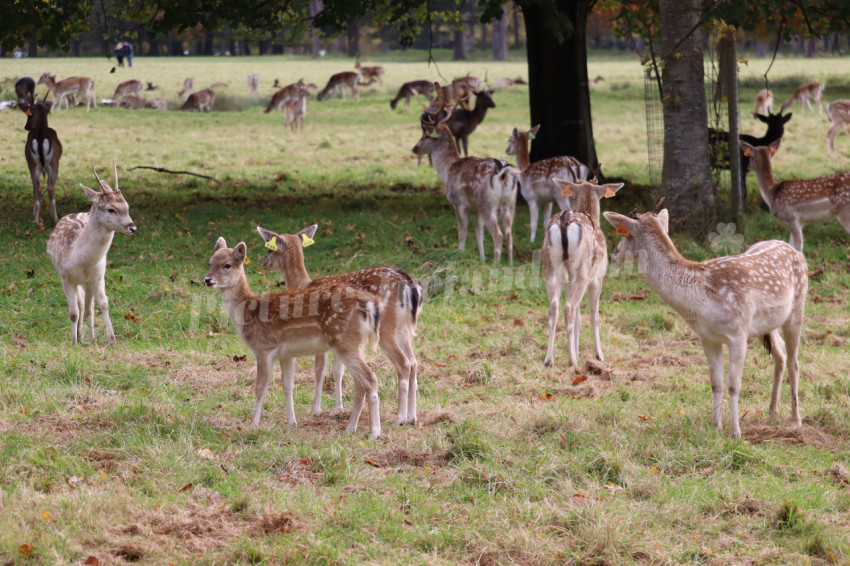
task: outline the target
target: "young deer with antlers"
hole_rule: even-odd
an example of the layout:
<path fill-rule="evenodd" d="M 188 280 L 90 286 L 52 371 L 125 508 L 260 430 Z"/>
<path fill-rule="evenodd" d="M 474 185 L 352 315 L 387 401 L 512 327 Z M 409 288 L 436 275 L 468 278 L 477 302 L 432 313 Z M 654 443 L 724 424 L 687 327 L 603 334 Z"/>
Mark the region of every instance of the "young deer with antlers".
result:
<path fill-rule="evenodd" d="M 801 113 L 805 112 L 805 105 L 808 105 L 809 110 L 813 112 L 813 107 L 810 100 L 814 100 L 819 105 L 819 115 L 823 111 L 821 98 L 825 88 L 822 83 L 814 82 L 810 82 L 797 87 L 793 95 L 787 101 L 783 103 L 780 113 L 784 112 L 786 109 L 796 102 L 801 103 Z"/>
<path fill-rule="evenodd" d="M 581 325 L 580 304 L 585 292 L 589 291 L 590 322 L 594 337 L 596 359 L 603 360 L 598 325 L 599 302 L 603 279 L 608 266 L 607 248 L 605 238 L 599 224 L 601 199 L 615 196 L 624 183 L 599 185 L 594 182 L 573 183 L 569 180 L 552 179 L 557 185 L 563 187 L 564 196 L 573 198 L 573 209 L 560 212 L 549 222 L 544 238 L 542 254 L 546 289 L 549 302 L 549 332 L 548 345 L 544 365 L 551 366 L 554 362 L 554 343 L 559 312 L 559 301 L 562 290 L 566 290 L 564 312 L 568 341 L 570 366 L 577 366 L 579 337 Z"/>
<path fill-rule="evenodd" d="M 827 105 L 826 111 L 827 115 L 831 122 L 831 127 L 826 136 L 827 140 L 827 148 L 830 152 L 834 151 L 834 142 L 835 138 L 845 125 L 850 125 L 850 100 L 846 99 L 838 99 Z"/>
<path fill-rule="evenodd" d="M 770 159 L 777 149 L 779 141 L 768 146 L 756 147 L 741 141 L 741 146 L 750 160 L 750 168 L 755 171 L 762 197 L 774 216 L 789 225 L 790 231 L 789 244 L 802 253 L 803 247 L 803 236 L 802 229 L 804 225 L 825 222 L 835 219 L 850 233 L 850 173 L 845 173 L 809 179 L 800 179 L 777 182 L 773 175 Z"/>
<path fill-rule="evenodd" d="M 354 434 L 365 400 L 369 406 L 371 438 L 377 439 L 381 432 L 377 378 L 363 358 L 363 351 L 367 342 L 373 345 L 377 341 L 380 307 L 374 296 L 342 284 L 332 284 L 282 293 L 256 295 L 250 289 L 244 271 L 247 244 L 240 242 L 231 250 L 223 238 L 218 238 L 205 282 L 208 287 L 219 289 L 225 308 L 241 339 L 253 352 L 257 361 L 257 377 L 255 383 L 255 402 L 252 418 L 253 426 L 259 426 L 263 400 L 268 388 L 275 360 L 279 360 L 287 408 L 287 421 L 290 426 L 296 426 L 293 397 L 295 357 L 325 354 L 329 349 L 351 371 L 355 379 L 355 393 L 347 432 Z"/>
<path fill-rule="evenodd" d="M 48 115 L 52 106 L 51 102 L 42 102 L 33 103 L 25 102 L 18 107 L 28 116 L 25 128 L 28 132 L 27 140 L 25 148 L 25 155 L 32 181 L 34 200 L 33 214 L 35 223 L 41 224 L 40 213 L 42 197 L 42 176 L 46 174 L 50 210 L 54 223 L 59 221 L 55 197 L 55 188 L 58 177 L 59 163 L 63 149 L 55 130 L 48 127 Z"/>
<path fill-rule="evenodd" d="M 529 142 L 534 139 L 540 127 L 538 125 L 528 131 L 519 131 L 515 127 L 505 153 L 516 156 L 517 167 L 520 171 L 520 191 L 528 204 L 531 220 L 531 242 L 535 241 L 540 206 L 544 206 L 544 224 L 551 217 L 553 206 L 556 202 L 562 211 L 570 209 L 570 200 L 562 194 L 561 188 L 555 183 L 554 178 L 558 177 L 573 182 L 579 182 L 587 179 L 590 174 L 589 168 L 572 156 L 559 156 L 531 163 L 529 156 Z"/>
<path fill-rule="evenodd" d="M 807 266 L 804 256 L 786 243 L 775 240 L 760 242 L 738 255 L 707 260 L 700 263 L 688 261 L 679 254 L 668 236 L 668 210 L 656 213 L 632 214 L 626 216 L 610 211 L 603 214 L 623 237 L 615 252 L 614 261 L 637 258 L 644 278 L 666 303 L 682 316 L 699 338 L 708 361 L 713 401 L 713 421 L 718 430 L 722 428 L 723 366 L 723 345 L 729 348 L 728 377 L 727 385 L 730 401 L 730 428 L 732 437 L 740 438 L 738 397 L 741 389 L 742 373 L 749 337 L 761 337 L 774 359 L 774 377 L 770 408 L 771 417 L 778 418 L 780 391 L 786 360 L 791 391 L 791 423 L 801 426 L 798 402 L 798 352 L 808 283 Z"/>
<path fill-rule="evenodd" d="M 330 92 L 332 97 L 338 92 L 343 100 L 345 100 L 345 92 L 344 87 L 349 89 L 357 102 L 359 102 L 358 80 L 361 75 L 357 72 L 341 72 L 331 76 L 327 84 L 317 95 L 317 100 L 322 101 Z"/>
<path fill-rule="evenodd" d="M 350 273 L 311 280 L 306 270 L 302 248 L 310 244 L 318 226 L 313 225 L 294 234 L 280 234 L 258 227 L 258 231 L 269 253 L 262 267 L 264 271 L 279 271 L 283 273 L 287 289 L 293 291 L 314 289 L 330 284 L 341 283 L 375 295 L 381 307 L 381 316 L 379 326 L 379 343 L 382 350 L 395 367 L 398 381 L 398 402 L 397 425 L 416 423 L 417 379 L 417 362 L 412 344 L 416 323 L 423 302 L 423 291 L 420 283 L 402 270 L 387 266 L 365 269 Z M 316 356 L 315 373 L 316 385 L 312 410 L 314 416 L 321 413 L 321 397 L 327 358 L 326 354 Z M 344 369 L 341 358 L 335 358 L 332 370 L 335 386 L 336 410 L 342 409 L 342 380 Z"/>
<path fill-rule="evenodd" d="M 68 99 L 69 95 L 74 95 L 78 93 L 86 97 L 87 105 L 87 111 L 88 113 L 93 102 L 96 110 L 97 108 L 97 103 L 95 91 L 95 84 L 93 80 L 87 77 L 73 77 L 56 82 L 54 76 L 44 73 L 38 81 L 38 84 L 45 84 L 54 95 L 57 101 L 56 107 L 57 111 L 61 110 L 63 99 L 66 105 L 66 109 L 70 109 L 70 104 Z"/>
<path fill-rule="evenodd" d="M 423 121 L 423 135 L 412 150 L 415 155 L 428 154 L 432 156 L 434 167 L 445 187 L 445 195 L 455 210 L 458 223 L 459 250 L 464 250 L 470 213 L 477 215 L 476 226 L 476 236 L 481 260 L 485 261 L 484 242 L 484 227 L 490 232 L 494 247 L 494 262 L 500 262 L 503 239 L 503 233 L 498 224 L 501 219 L 510 265 L 513 257 L 512 227 L 516 198 L 518 169 L 499 159 L 467 157 L 461 158 L 451 133 L 444 120 L 439 123 L 429 116 L 430 123 Z"/>
<path fill-rule="evenodd" d="M 74 345 L 81 339 L 84 318 L 88 317 L 90 339 L 94 340 L 94 317 L 93 304 L 96 299 L 104 320 L 107 343 L 114 345 L 116 341 L 109 313 L 109 305 L 105 290 L 106 257 L 116 231 L 132 236 L 137 230 L 129 214 L 129 207 L 118 186 L 117 164 L 114 164 L 115 182 L 114 189 L 99 177 L 93 165 L 92 169 L 100 187 L 100 192 L 80 184 L 93 205 L 88 213 L 75 213 L 63 217 L 56 226 L 47 243 L 47 253 L 60 275 L 68 304 L 71 323 L 71 340 Z"/>

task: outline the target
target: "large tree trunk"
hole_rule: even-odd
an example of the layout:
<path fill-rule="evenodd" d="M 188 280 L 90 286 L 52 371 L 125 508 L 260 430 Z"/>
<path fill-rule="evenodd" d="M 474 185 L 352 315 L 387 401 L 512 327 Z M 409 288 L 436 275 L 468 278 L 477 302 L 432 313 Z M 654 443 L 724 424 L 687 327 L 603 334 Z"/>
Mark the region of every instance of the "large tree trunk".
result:
<path fill-rule="evenodd" d="M 519 7 L 515 1 L 511 6 L 513 23 L 514 47 L 516 50 L 522 47 L 520 36 L 519 11 Z"/>
<path fill-rule="evenodd" d="M 741 152 L 734 140 L 738 140 L 740 132 L 738 98 L 737 58 L 735 38 L 730 29 L 727 35 L 720 37 L 718 45 L 718 57 L 723 63 L 721 67 L 721 83 L 725 85 L 725 89 L 729 127 L 729 154 L 731 184 L 730 189 L 730 199 L 734 215 L 739 226 L 741 226 L 746 203 L 746 191 L 745 180 L 742 174 Z"/>
<path fill-rule="evenodd" d="M 359 23 L 357 21 L 347 24 L 347 54 L 351 57 L 359 57 L 360 53 L 359 44 L 359 38 L 360 32 Z"/>
<path fill-rule="evenodd" d="M 214 30 L 209 29 L 205 31 L 204 40 L 202 50 L 202 54 L 208 56 L 214 56 L 214 40 L 215 34 Z"/>
<path fill-rule="evenodd" d="M 499 20 L 495 20 L 492 24 L 492 32 L 491 36 L 492 42 L 492 59 L 499 61 L 503 61 L 507 59 L 507 44 L 508 6 L 506 3 L 503 7 L 503 17 Z"/>
<path fill-rule="evenodd" d="M 590 98 L 587 73 L 586 26 L 590 0 L 554 0 L 556 10 L 570 19 L 574 29 L 561 43 L 549 27 L 551 15 L 534 0 L 520 0 L 526 28 L 526 34 L 531 125 L 541 124 L 541 128 L 532 144 L 530 157 L 532 162 L 558 155 L 572 155 L 593 169 L 598 164 L 593 138 Z"/>
<path fill-rule="evenodd" d="M 662 72 L 664 135 L 662 189 L 666 205 L 675 221 L 681 222 L 690 232 L 699 233 L 705 208 L 713 205 L 713 186 L 710 169 L 708 150 L 707 109 L 704 86 L 703 56 L 699 31 L 686 35 L 697 29 L 701 11 L 701 0 L 659 0 L 661 43 L 661 53 L 664 58 L 664 67 Z"/>
<path fill-rule="evenodd" d="M 311 27 L 311 54 L 314 59 L 318 58 L 320 54 L 320 45 L 318 33 L 315 27 Z M 322 5 L 320 0 L 310 0 L 309 15 L 314 18 L 322 9 Z"/>
<path fill-rule="evenodd" d="M 464 29 L 455 29 L 453 37 L 453 60 L 466 60 L 466 52 L 464 42 Z"/>

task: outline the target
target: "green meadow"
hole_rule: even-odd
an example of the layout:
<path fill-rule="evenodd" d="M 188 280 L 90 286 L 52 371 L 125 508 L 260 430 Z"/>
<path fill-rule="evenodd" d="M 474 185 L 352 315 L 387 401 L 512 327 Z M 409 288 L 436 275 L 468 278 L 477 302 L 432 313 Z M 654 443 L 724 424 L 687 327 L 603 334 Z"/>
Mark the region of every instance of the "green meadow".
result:
<path fill-rule="evenodd" d="M 133 78 L 159 85 L 170 111 L 101 108 L 51 112 L 50 121 L 64 147 L 57 193 L 60 216 L 90 208 L 79 183 L 93 186 L 92 164 L 112 184 L 112 161 L 139 232 L 132 236 L 116 235 L 109 254 L 106 284 L 118 345 L 106 347 L 99 313 L 94 339 L 72 348 L 67 307 L 58 275 L 44 251 L 53 223 L 42 206 L 43 227 L 32 222 L 32 187 L 24 158 L 25 116 L 18 110 L 0 111 L 0 242 L 0 564 L 748 564 L 837 564 L 850 562 L 850 239 L 836 221 L 804 229 L 811 280 L 800 356 L 802 428 L 790 427 L 786 384 L 778 422 L 767 418 L 773 359 L 751 340 L 740 398 L 742 441 L 713 429 L 707 364 L 696 334 L 650 290 L 636 269 L 611 269 L 603 289 L 600 319 L 604 361 L 594 360 L 589 323 L 583 324 L 578 368 L 568 368 L 564 322 L 559 324 L 554 367 L 544 368 L 548 306 L 536 243 L 530 244 L 527 207 L 516 206 L 514 265 L 480 263 L 472 233 L 464 253 L 457 250 L 456 220 L 435 172 L 410 152 L 420 135 L 418 102 L 391 110 L 388 103 L 402 82 L 416 79 L 445 80 L 471 72 L 490 80 L 527 75 L 525 60 L 449 62 L 440 51 L 435 66 L 422 52 L 364 62 L 385 66 L 384 84 L 362 88 L 360 102 L 310 99 L 303 133 L 285 131 L 283 113 L 262 114 L 278 78 L 283 85 L 301 78 L 322 87 L 330 74 L 353 68 L 352 60 L 285 57 L 134 59 L 134 67 L 115 70 L 107 59 L 1 59 L 0 77 L 86 75 L 95 80 L 98 100 L 110 97 L 119 82 Z M 264 250 L 255 226 L 291 233 L 316 222 L 320 226 L 305 259 L 312 277 L 393 264 L 421 280 L 428 294 L 414 339 L 419 365 L 419 423 L 412 427 L 395 427 L 396 379 L 393 366 L 377 351 L 367 357 L 381 384 L 382 438 L 370 442 L 365 413 L 356 434 L 345 434 L 353 387 L 349 374 L 344 381 L 345 412 L 333 410 L 332 380 L 326 380 L 323 415 L 312 418 L 313 360 L 298 361 L 295 396 L 298 428 L 289 428 L 278 378 L 266 398 L 260 427 L 250 426 L 256 364 L 223 312 L 218 292 L 202 285 L 216 238 L 248 245 L 247 276 L 254 292 L 283 291 L 281 274 L 261 272 Z M 603 209 L 650 210 L 643 70 L 636 58 L 593 53 L 588 73 L 606 78 L 592 92 L 594 135 L 605 174 L 629 182 Z M 795 106 L 773 169 L 779 180 L 850 171 L 850 135 L 838 135 L 835 154 L 826 153 L 828 119 Z M 779 58 L 769 74 L 777 108 L 802 81 L 825 82 L 825 101 L 850 97 L 850 60 Z M 526 86 L 496 91 L 496 106 L 470 138 L 471 155 L 503 157 L 513 127 L 530 127 Z M 725 205 L 705 231 L 743 236 L 744 246 L 788 234 L 760 205 L 754 174 L 749 176 L 750 209 L 743 226 L 727 227 Z M 753 59 L 741 67 L 742 130 L 761 136 L 765 127 L 749 115 L 769 60 Z M 213 113 L 175 112 L 184 78 L 192 76 L 197 90 L 223 80 Z M 681 254 L 694 261 L 736 252 L 736 237 L 702 242 L 673 233 Z M 260 95 L 248 96 L 247 74 L 260 74 Z M 194 172 L 215 178 L 157 172 L 135 166 Z M 605 225 L 610 252 L 618 239 Z"/>

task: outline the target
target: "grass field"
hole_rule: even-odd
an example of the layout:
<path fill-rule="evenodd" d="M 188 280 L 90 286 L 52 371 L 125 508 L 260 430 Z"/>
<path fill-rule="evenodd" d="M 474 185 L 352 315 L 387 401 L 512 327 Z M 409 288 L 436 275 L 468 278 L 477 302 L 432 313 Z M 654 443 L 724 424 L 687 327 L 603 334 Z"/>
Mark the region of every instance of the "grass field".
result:
<path fill-rule="evenodd" d="M 194 76 L 197 89 L 218 79 L 229 83 L 211 114 L 101 109 L 52 113 L 50 122 L 65 146 L 57 194 L 60 216 L 89 208 L 79 183 L 92 184 L 91 163 L 107 178 L 114 157 L 138 234 L 115 237 L 106 278 L 118 346 L 106 347 L 99 317 L 95 341 L 71 348 L 67 309 L 58 276 L 44 253 L 52 222 L 41 228 L 31 223 L 32 191 L 23 155 L 23 114 L 0 111 L 0 192 L 2 196 L 0 285 L 0 564 L 825 564 L 850 562 L 850 315 L 850 237 L 834 222 L 805 229 L 809 267 L 824 272 L 811 280 L 800 360 L 803 428 L 789 427 L 786 386 L 778 424 L 767 419 L 772 361 L 753 341 L 744 372 L 741 407 L 744 441 L 734 441 L 712 429 L 710 389 L 704 355 L 694 333 L 631 270 L 612 271 L 603 289 L 601 331 L 606 362 L 593 361 L 589 325 L 584 325 L 578 369 L 567 368 L 563 324 L 559 330 L 554 368 L 544 368 L 547 302 L 524 205 L 516 210 L 514 267 L 480 264 L 471 239 L 465 253 L 457 252 L 456 221 L 433 169 L 417 166 L 410 149 L 418 139 L 417 106 L 390 111 L 388 102 L 402 81 L 488 72 L 488 78 L 527 76 L 523 61 L 454 63 L 386 62 L 385 87 L 364 89 L 360 101 L 310 101 L 304 134 L 284 132 L 282 114 L 263 114 L 274 78 L 322 83 L 330 74 L 352 67 L 351 61 L 277 58 L 136 59 L 113 75 L 104 59 L 0 60 L 0 76 L 87 75 L 96 80 L 99 98 L 109 96 L 120 81 L 134 78 L 159 84 L 173 109 L 184 77 Z M 335 412 L 329 390 L 321 417 L 311 418 L 312 360 L 299 361 L 295 397 L 299 428 L 289 429 L 280 387 L 270 390 L 259 429 L 249 424 L 255 364 L 220 307 L 220 297 L 201 283 L 217 236 L 249 245 L 248 277 L 254 291 L 279 291 L 280 275 L 259 272 L 263 250 L 256 226 L 291 232 L 318 222 L 316 244 L 305 251 L 311 275 L 330 274 L 381 264 L 397 265 L 423 281 L 429 293 L 416 334 L 420 395 L 418 427 L 395 428 L 395 373 L 387 360 L 371 353 L 370 362 L 381 383 L 383 437 L 372 443 L 364 414 L 357 435 L 344 434 L 348 412 Z M 643 74 L 638 61 L 597 57 L 590 62 L 590 74 L 607 78 L 592 94 L 597 152 L 607 174 L 647 185 Z M 800 115 L 798 105 L 774 165 L 778 179 L 850 170 L 850 136 L 839 134 L 834 155 L 825 154 L 826 116 Z M 826 100 L 850 96 L 850 62 L 843 59 L 777 60 L 770 82 L 779 102 L 803 79 L 826 82 Z M 495 94 L 496 107 L 470 140 L 472 154 L 502 157 L 512 128 L 528 126 L 527 91 L 522 86 Z M 768 214 L 755 207 L 741 228 L 746 244 L 787 235 Z M 742 70 L 742 99 L 752 101 L 768 61 L 755 60 Z M 672 237 L 686 257 L 699 260 L 725 252 L 675 233 Z M 623 211 L 651 200 L 630 186 L 604 205 Z M 139 164 L 214 176 L 222 182 L 129 169 Z M 258 99 L 248 97 L 246 75 L 258 72 L 262 86 Z M 762 135 L 762 125 L 742 112 L 744 130 Z M 354 386 L 345 378 L 346 410 Z"/>

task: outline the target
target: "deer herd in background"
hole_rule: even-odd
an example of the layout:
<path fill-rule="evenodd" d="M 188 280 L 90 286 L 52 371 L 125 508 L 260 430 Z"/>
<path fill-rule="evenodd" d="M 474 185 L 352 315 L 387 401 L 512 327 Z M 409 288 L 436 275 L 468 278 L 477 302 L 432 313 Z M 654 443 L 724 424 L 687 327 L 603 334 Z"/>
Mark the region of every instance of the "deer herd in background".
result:
<path fill-rule="evenodd" d="M 813 112 L 812 100 L 822 109 L 823 84 L 809 82 L 796 89 L 777 114 L 772 114 L 773 96 L 767 88 L 757 94 L 753 115 L 768 126 L 764 137 L 740 136 L 744 181 L 748 170 L 756 172 L 760 193 L 773 215 L 790 226 L 790 245 L 778 241 L 760 242 L 739 255 L 692 263 L 681 257 L 667 234 L 670 216 L 659 206 L 646 214 L 603 213 L 622 238 L 613 257 L 618 262 L 637 259 L 648 284 L 686 320 L 700 339 L 708 361 L 716 426 L 720 429 L 723 380 L 723 344 L 729 348 L 730 425 L 733 436 L 740 436 L 737 405 L 748 336 L 760 337 L 775 359 L 771 415 L 778 415 L 779 390 L 786 367 L 791 385 L 791 421 L 799 426 L 797 357 L 808 278 L 803 249 L 802 226 L 835 218 L 850 232 L 850 173 L 813 179 L 776 182 L 769 161 L 778 149 L 790 115 L 783 112 L 796 102 Z M 457 216 L 459 249 L 464 250 L 470 216 L 476 216 L 475 232 L 480 259 L 485 260 L 484 229 L 492 236 L 494 262 L 499 263 L 504 243 L 509 263 L 513 262 L 512 227 L 518 188 L 529 206 L 531 243 L 535 241 L 541 208 L 544 222 L 542 260 L 549 306 L 546 366 L 554 365 L 554 342 L 562 292 L 570 366 L 578 365 L 581 299 L 588 292 L 596 359 L 603 360 L 598 323 L 600 293 L 608 262 L 607 246 L 600 225 L 600 199 L 614 197 L 623 184 L 599 184 L 596 172 L 572 156 L 559 156 L 531 163 L 528 148 L 541 126 L 512 130 L 505 153 L 516 157 L 516 166 L 502 159 L 468 157 L 468 138 L 495 105 L 492 88 L 524 84 L 521 78 L 486 81 L 468 74 L 445 85 L 423 80 L 404 83 L 389 104 L 395 110 L 400 99 L 424 99 L 420 138 L 412 150 L 417 156 L 428 155 Z M 328 352 L 333 352 L 336 408 L 342 409 L 341 381 L 345 367 L 354 375 L 355 392 L 347 431 L 354 432 L 364 404 L 369 406 L 371 437 L 381 435 L 377 379 L 363 358 L 364 345 L 378 343 L 397 371 L 398 383 L 397 425 L 416 423 L 417 363 L 412 340 L 424 297 L 421 283 L 402 270 L 385 266 L 311 281 L 306 271 L 302 248 L 312 243 L 316 225 L 294 234 L 281 234 L 257 227 L 269 254 L 262 269 L 283 272 L 288 292 L 256 296 L 250 289 L 244 271 L 248 249 L 243 241 L 230 249 L 221 237 L 215 246 L 205 284 L 220 291 L 226 309 L 240 336 L 258 359 L 253 424 L 258 425 L 275 360 L 279 360 L 290 426 L 296 424 L 292 395 L 295 357 L 316 355 L 313 415 L 319 415 Z M 26 78 L 15 84 L 18 106 L 27 114 L 25 154 L 34 187 L 34 222 L 40 223 L 41 177 L 46 175 L 51 216 L 57 224 L 47 243 L 48 254 L 61 277 L 69 309 L 72 343 L 80 341 L 86 316 L 92 340 L 94 300 L 102 312 L 108 343 L 115 343 L 104 284 L 106 257 L 115 231 L 130 235 L 137 231 L 119 187 L 116 164 L 114 190 L 93 171 L 100 189 L 82 188 L 93 204 L 90 212 L 58 217 L 54 193 L 63 146 L 46 119 L 52 107 L 73 106 L 78 95 L 97 108 L 94 80 L 80 76 L 59 81 L 45 72 L 38 81 L 54 94 L 56 105 L 34 98 L 35 81 Z M 307 100 L 319 87 L 301 80 L 277 89 L 263 113 L 284 110 L 287 128 L 303 127 Z M 317 101 L 347 91 L 359 101 L 359 87 L 383 82 L 384 67 L 363 67 L 358 60 L 356 70 L 334 74 L 317 94 Z M 180 110 L 211 111 L 220 82 L 195 92 L 193 79 L 187 78 L 179 95 L 187 98 Z M 137 108 L 152 104 L 142 97 L 143 82 L 131 79 L 118 85 L 109 104 Z M 832 127 L 826 137 L 831 152 L 836 134 L 850 122 L 850 100 L 838 100 L 826 105 Z M 259 76 L 248 75 L 249 95 L 258 95 Z M 729 143 L 728 133 L 711 130 L 711 140 Z M 148 82 L 146 92 L 162 90 Z M 552 216 L 555 203 L 561 211 Z"/>

